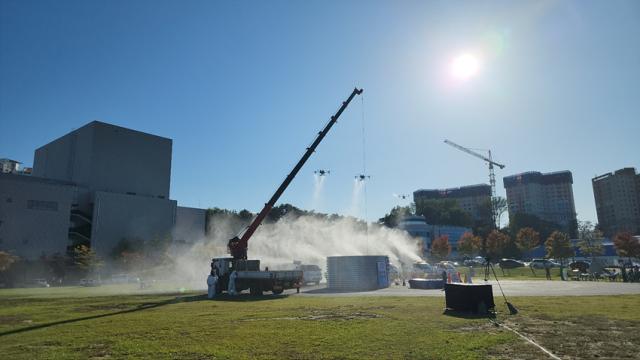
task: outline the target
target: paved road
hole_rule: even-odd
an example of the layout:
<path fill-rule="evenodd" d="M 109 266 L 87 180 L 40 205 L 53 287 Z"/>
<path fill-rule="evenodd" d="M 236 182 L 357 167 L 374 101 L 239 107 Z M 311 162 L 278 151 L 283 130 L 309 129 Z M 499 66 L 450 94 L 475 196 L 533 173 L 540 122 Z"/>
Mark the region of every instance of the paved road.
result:
<path fill-rule="evenodd" d="M 500 282 L 504 291 L 507 296 L 572 296 L 595 295 L 607 295 L 640 294 L 640 283 L 635 283 L 576 281 L 555 281 L 533 280 L 504 280 Z M 411 289 L 407 287 L 397 286 L 392 286 L 388 288 L 374 291 L 358 292 L 330 292 L 324 285 L 302 288 L 299 296 L 323 296 L 327 297 L 344 296 L 444 296 L 444 292 L 440 290 L 429 290 Z M 494 280 L 487 282 L 493 286 L 494 295 L 501 296 L 499 288 Z"/>

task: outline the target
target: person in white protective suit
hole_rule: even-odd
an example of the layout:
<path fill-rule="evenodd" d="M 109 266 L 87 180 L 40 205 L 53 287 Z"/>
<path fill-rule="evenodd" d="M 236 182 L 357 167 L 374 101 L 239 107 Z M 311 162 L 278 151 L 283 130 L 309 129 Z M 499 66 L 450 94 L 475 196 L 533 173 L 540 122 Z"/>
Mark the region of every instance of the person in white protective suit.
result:
<path fill-rule="evenodd" d="M 229 275 L 228 291 L 227 291 L 229 295 L 236 295 L 236 286 L 235 281 L 237 277 L 237 273 L 235 270 Z"/>
<path fill-rule="evenodd" d="M 208 292 L 208 296 L 209 300 L 214 298 L 216 294 L 216 290 L 218 279 L 218 277 L 215 271 L 211 271 L 211 272 L 207 279 Z"/>

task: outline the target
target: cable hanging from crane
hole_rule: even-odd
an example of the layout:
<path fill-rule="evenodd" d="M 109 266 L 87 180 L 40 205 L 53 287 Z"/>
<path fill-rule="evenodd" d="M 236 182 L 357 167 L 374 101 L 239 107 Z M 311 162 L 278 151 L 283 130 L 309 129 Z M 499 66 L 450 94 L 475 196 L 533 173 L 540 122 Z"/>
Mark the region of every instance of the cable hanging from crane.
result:
<path fill-rule="evenodd" d="M 367 176 L 366 161 L 366 147 L 365 124 L 364 96 L 365 95 L 361 95 L 361 114 L 362 136 L 362 157 L 363 175 Z M 363 181 L 364 210 L 365 229 L 366 243 L 366 252 L 368 255 L 369 249 L 369 245 L 368 238 L 369 240 L 368 223 L 367 198 L 367 188 L 366 181 Z"/>

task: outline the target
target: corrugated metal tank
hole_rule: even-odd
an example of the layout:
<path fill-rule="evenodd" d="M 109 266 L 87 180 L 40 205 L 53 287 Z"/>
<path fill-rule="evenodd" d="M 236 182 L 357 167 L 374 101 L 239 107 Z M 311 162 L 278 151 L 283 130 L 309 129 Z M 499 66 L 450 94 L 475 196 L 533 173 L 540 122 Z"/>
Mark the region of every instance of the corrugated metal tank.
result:
<path fill-rule="evenodd" d="M 327 258 L 327 287 L 332 290 L 347 291 L 365 291 L 389 287 L 389 278 L 388 274 L 389 268 L 389 260 L 387 256 L 375 256 L 333 256 Z"/>

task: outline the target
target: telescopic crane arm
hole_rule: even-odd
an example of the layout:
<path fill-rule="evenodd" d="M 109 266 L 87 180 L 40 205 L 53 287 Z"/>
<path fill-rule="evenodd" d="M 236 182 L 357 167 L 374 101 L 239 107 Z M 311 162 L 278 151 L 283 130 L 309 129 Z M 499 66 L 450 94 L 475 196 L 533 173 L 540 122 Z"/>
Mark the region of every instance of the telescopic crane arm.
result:
<path fill-rule="evenodd" d="M 355 96 L 360 94 L 364 91 L 355 87 L 353 91 L 346 101 L 344 101 L 339 109 L 331 118 L 323 130 L 319 132 L 314 142 L 307 149 L 305 153 L 267 203 L 258 215 L 247 228 L 240 238 L 237 236 L 228 241 L 228 248 L 230 253 L 234 259 L 247 259 L 247 255 L 248 241 L 286 189 L 326 135 Z"/>

